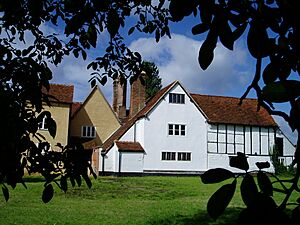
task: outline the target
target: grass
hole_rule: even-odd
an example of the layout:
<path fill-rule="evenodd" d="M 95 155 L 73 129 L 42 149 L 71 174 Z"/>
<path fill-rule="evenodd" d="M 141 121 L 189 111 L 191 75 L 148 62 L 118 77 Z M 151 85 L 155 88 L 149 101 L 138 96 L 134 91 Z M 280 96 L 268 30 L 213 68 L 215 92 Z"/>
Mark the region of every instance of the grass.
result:
<path fill-rule="evenodd" d="M 22 185 L 18 185 L 15 190 L 10 190 L 10 200 L 6 203 L 3 197 L 0 203 L 0 225 L 71 225 L 128 224 L 148 224 L 152 225 L 157 224 L 179 224 L 183 225 L 187 224 L 216 225 L 234 224 L 239 212 L 243 206 L 239 193 L 235 194 L 234 198 L 229 207 L 221 218 L 216 221 L 209 218 L 206 211 L 206 205 L 209 198 L 213 192 L 217 190 L 220 184 L 212 185 L 205 185 L 201 183 L 199 177 L 147 177 L 101 177 L 93 181 L 93 187 L 89 190 L 83 183 L 83 187 L 69 188 L 67 195 L 56 188 L 54 197 L 50 203 L 44 204 L 41 199 L 41 195 L 43 190 L 43 184 L 40 178 L 28 178 L 26 184 L 28 187 L 27 191 Z"/>

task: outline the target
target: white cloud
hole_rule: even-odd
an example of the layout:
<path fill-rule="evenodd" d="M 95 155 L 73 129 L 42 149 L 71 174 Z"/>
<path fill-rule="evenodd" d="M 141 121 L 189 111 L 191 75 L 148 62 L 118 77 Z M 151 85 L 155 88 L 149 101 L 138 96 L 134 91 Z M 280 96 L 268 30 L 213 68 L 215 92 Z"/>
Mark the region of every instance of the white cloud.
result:
<path fill-rule="evenodd" d="M 54 77 L 52 82 L 66 84 L 73 84 L 75 88 L 74 101 L 83 101 L 88 95 L 91 90 L 90 83 L 88 82 L 91 77 L 92 70 L 87 70 L 87 66 L 90 61 L 88 60 L 85 61 L 79 57 L 80 58 L 71 57 L 73 56 L 69 56 L 64 58 L 64 59 L 60 65 L 56 67 L 50 64 Z M 107 98 L 109 102 L 111 102 L 112 96 L 112 79 L 109 79 L 107 83 L 103 86 L 99 84 L 101 90 Z"/>
<path fill-rule="evenodd" d="M 239 46 L 235 49 L 234 53 L 222 47 L 218 46 L 215 51 L 214 61 L 206 71 L 204 71 L 199 67 L 198 60 L 198 53 L 202 42 L 177 34 L 172 34 L 172 39 L 162 38 L 160 42 L 156 43 L 154 38 L 141 38 L 131 43 L 130 48 L 141 53 L 145 60 L 154 61 L 157 65 L 160 71 L 160 75 L 163 80 L 163 86 L 175 80 L 179 80 L 189 91 L 203 94 L 206 93 L 220 95 L 233 94 L 233 89 L 242 87 L 245 88 L 250 81 L 251 75 L 248 70 L 247 63 L 247 58 L 246 51 Z"/>

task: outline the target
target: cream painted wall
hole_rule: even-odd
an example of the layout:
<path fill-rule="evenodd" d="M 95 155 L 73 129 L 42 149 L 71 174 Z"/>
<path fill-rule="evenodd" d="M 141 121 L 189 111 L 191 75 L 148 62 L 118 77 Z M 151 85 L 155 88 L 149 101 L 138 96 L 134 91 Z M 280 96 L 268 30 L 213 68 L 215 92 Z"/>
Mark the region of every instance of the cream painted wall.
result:
<path fill-rule="evenodd" d="M 120 127 L 120 124 L 110 106 L 101 92 L 99 88 L 95 88 L 88 97 L 79 111 L 75 115 L 71 120 L 70 133 L 72 137 L 81 137 L 81 126 L 92 126 L 96 127 L 96 138 L 95 140 L 97 145 L 101 145 L 114 131 Z"/>
<path fill-rule="evenodd" d="M 55 146 L 57 143 L 61 143 L 63 146 L 67 145 L 68 141 L 69 118 L 70 114 L 70 104 L 62 104 L 52 103 L 52 107 L 46 106 L 44 106 L 44 111 L 50 111 L 52 116 L 55 121 L 57 125 L 57 130 L 56 135 L 54 139 L 49 134 L 48 130 L 38 130 L 38 133 L 42 134 L 51 145 L 52 150 L 59 150 L 59 148 Z M 39 141 L 35 139 L 34 141 L 37 143 Z"/>

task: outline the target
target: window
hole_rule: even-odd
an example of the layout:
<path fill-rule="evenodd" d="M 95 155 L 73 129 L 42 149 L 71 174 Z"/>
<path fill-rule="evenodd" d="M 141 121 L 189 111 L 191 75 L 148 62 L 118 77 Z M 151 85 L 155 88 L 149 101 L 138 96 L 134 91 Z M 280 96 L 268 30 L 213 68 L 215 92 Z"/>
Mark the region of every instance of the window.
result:
<path fill-rule="evenodd" d="M 169 103 L 184 104 L 185 102 L 185 96 L 184 94 L 180 94 L 170 93 L 169 96 Z"/>
<path fill-rule="evenodd" d="M 191 153 L 189 152 L 178 152 L 177 155 L 177 160 L 180 161 L 191 161 Z"/>
<path fill-rule="evenodd" d="M 94 126 L 82 126 L 82 128 L 81 137 L 94 138 L 96 137 L 96 130 Z"/>
<path fill-rule="evenodd" d="M 45 116 L 42 121 L 38 123 L 38 129 L 41 130 L 47 130 L 48 129 L 47 120 L 46 116 Z"/>
<path fill-rule="evenodd" d="M 169 135 L 184 136 L 186 135 L 186 125 L 178 124 L 168 124 L 168 133 Z"/>
<path fill-rule="evenodd" d="M 162 152 L 162 160 L 167 160 L 171 161 L 172 159 L 172 161 L 176 160 L 176 153 L 174 152 Z"/>

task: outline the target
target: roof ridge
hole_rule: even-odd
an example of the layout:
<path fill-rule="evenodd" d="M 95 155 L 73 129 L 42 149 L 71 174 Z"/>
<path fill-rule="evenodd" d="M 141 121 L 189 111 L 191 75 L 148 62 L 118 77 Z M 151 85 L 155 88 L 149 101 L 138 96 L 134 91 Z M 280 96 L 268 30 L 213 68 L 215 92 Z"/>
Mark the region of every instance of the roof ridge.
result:
<path fill-rule="evenodd" d="M 50 83 L 50 86 L 53 85 L 61 86 L 74 87 L 74 84 L 66 84 L 54 83 Z"/>
<path fill-rule="evenodd" d="M 237 99 L 241 99 L 241 97 L 228 96 L 216 95 L 203 94 L 193 93 L 188 93 L 191 95 L 195 95 L 202 96 L 206 97 L 205 96 L 209 97 L 213 97 L 228 98 Z M 245 98 L 243 99 L 252 100 L 257 100 L 257 98 Z"/>

